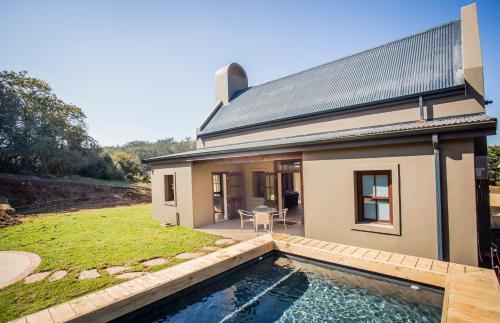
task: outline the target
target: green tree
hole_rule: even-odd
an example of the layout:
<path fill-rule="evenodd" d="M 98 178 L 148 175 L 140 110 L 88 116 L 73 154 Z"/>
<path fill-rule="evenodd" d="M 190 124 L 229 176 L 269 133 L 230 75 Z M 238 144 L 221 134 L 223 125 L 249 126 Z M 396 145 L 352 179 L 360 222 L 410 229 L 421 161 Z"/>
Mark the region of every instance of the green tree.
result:
<path fill-rule="evenodd" d="M 138 158 L 132 154 L 121 150 L 113 153 L 112 158 L 114 164 L 116 168 L 120 173 L 122 178 L 127 181 L 133 182 L 142 181 L 148 181 L 148 173 L 143 166 Z"/>
<path fill-rule="evenodd" d="M 489 146 L 488 149 L 488 170 L 489 184 L 495 186 L 499 186 L 500 184 L 500 146 Z"/>
<path fill-rule="evenodd" d="M 53 92 L 49 85 L 44 81 L 27 75 L 27 72 L 11 72 L 5 71 L 0 73 L 0 170 L 5 171 L 63 175 L 75 173 L 80 169 L 88 154 L 98 149 L 97 142 L 86 133 L 85 115 L 81 109 L 74 105 L 66 103 L 58 98 Z"/>

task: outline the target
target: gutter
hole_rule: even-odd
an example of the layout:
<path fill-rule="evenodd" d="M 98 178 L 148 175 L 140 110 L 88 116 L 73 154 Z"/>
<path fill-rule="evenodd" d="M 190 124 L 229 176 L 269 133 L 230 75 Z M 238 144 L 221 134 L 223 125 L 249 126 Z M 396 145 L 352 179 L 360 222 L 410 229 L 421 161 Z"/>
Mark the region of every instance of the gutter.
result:
<path fill-rule="evenodd" d="M 276 120 L 271 120 L 253 124 L 240 126 L 211 132 L 203 134 L 204 133 L 197 134 L 197 139 L 203 139 L 223 134 L 227 134 L 254 129 L 264 128 L 270 125 L 279 125 L 293 123 L 298 121 L 302 121 L 355 112 L 375 109 L 382 106 L 387 107 L 395 105 L 415 102 L 415 98 L 420 102 L 420 98 L 427 100 L 456 95 L 466 95 L 466 84 L 464 84 L 444 89 L 437 90 L 382 100 L 343 107 L 336 108 L 331 110 L 317 112 L 284 118 Z M 201 132 L 208 125 L 209 121 L 213 118 L 220 108 L 213 112 L 200 128 Z"/>

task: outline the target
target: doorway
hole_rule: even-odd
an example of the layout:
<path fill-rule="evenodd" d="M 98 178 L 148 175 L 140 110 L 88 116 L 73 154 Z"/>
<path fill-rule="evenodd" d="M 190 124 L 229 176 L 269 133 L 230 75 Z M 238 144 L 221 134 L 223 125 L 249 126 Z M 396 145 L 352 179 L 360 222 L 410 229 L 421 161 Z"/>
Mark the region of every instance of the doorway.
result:
<path fill-rule="evenodd" d="M 287 160 L 285 161 L 276 161 L 276 168 L 278 176 L 279 186 L 279 208 L 282 209 L 287 208 L 288 210 L 287 218 L 293 221 L 301 223 L 304 223 L 303 204 L 303 192 L 302 169 L 302 160 Z"/>
<path fill-rule="evenodd" d="M 218 173 L 212 173 L 212 185 L 214 222 L 219 222 L 231 219 L 239 218 L 238 209 L 242 208 L 243 197 L 242 186 L 242 175 L 237 173 L 216 172 Z"/>

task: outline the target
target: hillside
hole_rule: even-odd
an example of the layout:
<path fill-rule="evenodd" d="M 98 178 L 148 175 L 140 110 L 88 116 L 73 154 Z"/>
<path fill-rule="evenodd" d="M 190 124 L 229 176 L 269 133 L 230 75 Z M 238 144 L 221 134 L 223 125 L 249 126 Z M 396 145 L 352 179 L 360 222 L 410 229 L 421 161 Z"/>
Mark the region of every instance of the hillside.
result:
<path fill-rule="evenodd" d="M 151 201 L 151 191 L 148 185 L 144 184 L 136 184 L 118 181 L 107 181 L 81 177 L 69 177 L 65 178 L 47 177 L 41 177 L 0 173 L 0 196 L 6 197 L 19 214 L 25 214 L 55 211 L 62 211 L 101 207 L 105 206 L 126 205 L 149 202 Z"/>

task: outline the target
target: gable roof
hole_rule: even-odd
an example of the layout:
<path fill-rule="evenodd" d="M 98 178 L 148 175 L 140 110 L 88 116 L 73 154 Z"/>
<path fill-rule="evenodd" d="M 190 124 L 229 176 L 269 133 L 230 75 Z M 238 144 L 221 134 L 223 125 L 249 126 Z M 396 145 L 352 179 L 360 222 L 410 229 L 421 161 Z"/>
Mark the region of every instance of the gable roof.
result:
<path fill-rule="evenodd" d="M 393 42 L 279 79 L 249 88 L 235 95 L 229 103 L 219 108 L 204 125 L 200 132 L 200 136 L 263 124 L 352 108 L 356 106 L 442 90 L 464 85 L 462 59 L 461 36 L 461 22 L 457 20 Z"/>
<path fill-rule="evenodd" d="M 218 157 L 223 154 L 235 153 L 244 154 L 256 150 L 259 154 L 266 150 L 278 149 L 289 147 L 295 147 L 295 151 L 303 151 L 306 146 L 322 145 L 332 143 L 338 143 L 350 141 L 369 140 L 383 138 L 398 138 L 404 135 L 423 135 L 431 133 L 444 133 L 458 131 L 463 131 L 475 129 L 490 130 L 494 131 L 496 128 L 496 118 L 481 113 L 468 115 L 445 117 L 423 122 L 419 121 L 412 121 L 350 129 L 303 135 L 226 145 L 203 148 L 164 156 L 155 157 L 143 160 L 144 163 L 161 162 L 172 162 L 196 160 L 198 158 L 205 158 L 209 159 Z"/>

